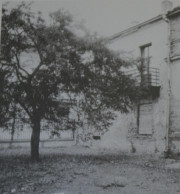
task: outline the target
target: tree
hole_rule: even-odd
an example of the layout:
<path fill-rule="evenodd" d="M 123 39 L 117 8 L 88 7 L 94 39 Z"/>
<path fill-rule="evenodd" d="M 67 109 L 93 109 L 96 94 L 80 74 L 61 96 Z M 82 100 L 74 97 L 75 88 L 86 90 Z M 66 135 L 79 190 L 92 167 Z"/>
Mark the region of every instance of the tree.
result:
<path fill-rule="evenodd" d="M 100 130 L 109 126 L 110 120 L 114 118 L 113 110 L 128 112 L 132 105 L 132 103 L 136 98 L 137 89 L 133 81 L 121 71 L 122 67 L 128 65 L 125 61 L 121 59 L 117 53 L 114 53 L 106 48 L 102 40 L 98 39 L 92 39 L 92 37 L 80 38 L 74 34 L 71 25 L 72 21 L 72 17 L 64 11 L 58 11 L 50 15 L 52 23 L 48 24 L 42 19 L 41 13 L 35 14 L 31 12 L 30 5 L 21 3 L 18 7 L 9 11 L 5 6 L 2 13 L 2 27 L 1 62 L 0 64 L 2 69 L 8 69 L 10 76 L 7 80 L 8 82 L 5 93 L 17 106 L 19 111 L 23 112 L 24 117 L 28 117 L 32 128 L 31 145 L 31 158 L 36 161 L 39 157 L 39 147 L 40 133 L 43 123 L 46 123 L 49 127 L 52 123 L 57 125 L 70 114 L 70 106 L 77 113 L 78 119 L 77 126 L 82 126 L 86 120 L 88 124 Z M 65 126 L 69 125 L 72 121 L 65 120 Z M 62 99 L 68 99 L 68 103 Z"/>

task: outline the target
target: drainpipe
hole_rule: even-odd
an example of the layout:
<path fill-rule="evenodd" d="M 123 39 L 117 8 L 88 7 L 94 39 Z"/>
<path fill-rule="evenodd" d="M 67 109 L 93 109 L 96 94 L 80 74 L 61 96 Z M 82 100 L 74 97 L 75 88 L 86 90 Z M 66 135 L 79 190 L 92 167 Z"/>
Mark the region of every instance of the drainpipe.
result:
<path fill-rule="evenodd" d="M 167 106 L 166 123 L 166 129 L 165 146 L 165 154 L 167 157 L 170 151 L 169 140 L 169 136 L 170 120 L 170 92 L 171 94 L 170 89 L 171 91 L 170 80 L 171 82 L 170 77 L 171 76 L 170 73 L 171 69 L 170 68 L 170 61 L 171 45 L 171 32 L 170 21 L 167 17 L 167 14 L 163 14 L 162 16 L 163 20 L 167 23 L 168 27 L 168 44 L 167 42 L 168 49 L 167 66 L 167 78 L 168 82 L 167 95 Z"/>

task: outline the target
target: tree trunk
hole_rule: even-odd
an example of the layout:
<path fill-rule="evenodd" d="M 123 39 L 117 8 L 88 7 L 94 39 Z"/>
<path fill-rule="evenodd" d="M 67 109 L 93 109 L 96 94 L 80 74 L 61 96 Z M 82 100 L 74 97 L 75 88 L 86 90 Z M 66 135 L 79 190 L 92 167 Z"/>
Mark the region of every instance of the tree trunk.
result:
<path fill-rule="evenodd" d="M 31 159 L 35 161 L 39 160 L 39 149 L 40 133 L 40 120 L 35 119 L 37 120 L 33 121 L 31 140 Z"/>

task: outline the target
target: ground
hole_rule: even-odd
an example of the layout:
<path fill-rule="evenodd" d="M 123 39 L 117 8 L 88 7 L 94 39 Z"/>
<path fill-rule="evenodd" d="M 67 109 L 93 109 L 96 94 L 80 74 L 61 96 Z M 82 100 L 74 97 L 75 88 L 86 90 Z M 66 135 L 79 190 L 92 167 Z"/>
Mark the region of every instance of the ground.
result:
<path fill-rule="evenodd" d="M 180 193 L 180 161 L 176 159 L 165 159 L 159 156 L 126 154 L 120 153 L 113 154 L 102 152 L 96 152 L 88 148 L 79 149 L 81 148 L 71 148 L 41 149 L 41 160 L 38 162 L 30 162 L 29 149 L 0 149 L 0 193 L 5 194 L 13 193 L 20 194 L 68 194 L 121 194 L 169 194 L 173 194 Z"/>

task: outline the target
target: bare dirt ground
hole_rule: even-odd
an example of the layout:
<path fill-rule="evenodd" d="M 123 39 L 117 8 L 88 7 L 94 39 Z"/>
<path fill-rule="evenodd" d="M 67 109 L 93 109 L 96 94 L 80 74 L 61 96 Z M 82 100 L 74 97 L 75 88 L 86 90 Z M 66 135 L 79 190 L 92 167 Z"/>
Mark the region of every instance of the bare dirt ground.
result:
<path fill-rule="evenodd" d="M 180 193 L 180 168 L 178 165 L 180 161 L 172 159 L 165 159 L 161 157 L 153 157 L 148 155 L 144 156 L 140 155 L 124 154 L 120 153 L 112 154 L 96 153 L 87 148 L 82 149 L 67 148 L 69 149 L 61 148 L 52 149 L 41 149 L 41 159 L 39 162 L 33 163 L 29 160 L 29 149 L 0 149 L 0 194 L 7 194 L 11 193 L 22 194 L 70 194 L 132 194 L 173 194 Z"/>

